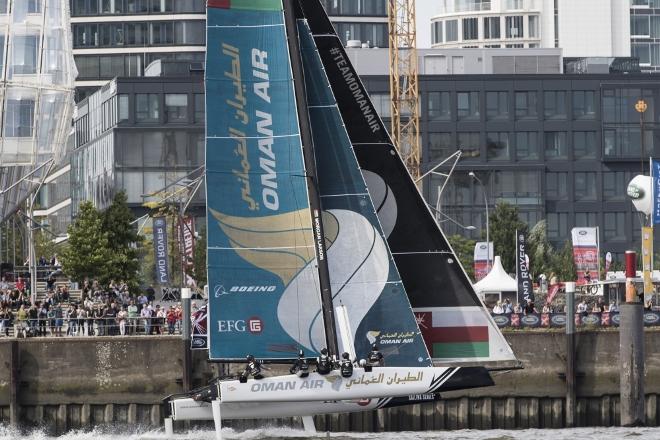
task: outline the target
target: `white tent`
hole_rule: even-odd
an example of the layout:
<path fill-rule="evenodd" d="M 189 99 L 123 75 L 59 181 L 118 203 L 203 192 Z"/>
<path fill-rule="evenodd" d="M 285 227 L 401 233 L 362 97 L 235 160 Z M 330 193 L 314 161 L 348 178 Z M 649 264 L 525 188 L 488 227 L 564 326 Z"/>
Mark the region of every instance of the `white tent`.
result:
<path fill-rule="evenodd" d="M 506 273 L 502 265 L 500 256 L 495 256 L 493 266 L 489 274 L 473 286 L 475 290 L 482 298 L 487 293 L 494 293 L 499 294 L 503 292 L 517 292 L 517 281 Z"/>

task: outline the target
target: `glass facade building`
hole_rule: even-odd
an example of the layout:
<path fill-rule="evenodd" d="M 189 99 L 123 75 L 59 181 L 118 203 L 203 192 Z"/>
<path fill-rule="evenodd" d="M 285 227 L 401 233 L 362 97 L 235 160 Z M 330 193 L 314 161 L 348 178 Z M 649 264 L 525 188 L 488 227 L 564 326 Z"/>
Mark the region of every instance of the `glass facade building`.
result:
<path fill-rule="evenodd" d="M 0 220 L 15 210 L 46 170 L 42 165 L 52 159 L 59 160 L 63 157 L 68 136 L 73 108 L 73 89 L 76 70 L 73 60 L 69 29 L 70 23 L 68 0 L 21 0 L 9 1 L 0 1 L 0 121 L 2 125 L 0 136 L 0 191 Z M 29 174 L 31 180 L 21 180 Z"/>
<path fill-rule="evenodd" d="M 467 75 L 453 76 L 427 75 L 420 77 L 421 105 L 421 134 L 423 145 L 423 172 L 459 149 L 463 154 L 441 199 L 440 209 L 463 225 L 475 225 L 476 231 L 464 230 L 448 220 L 441 223 L 447 233 L 480 238 L 485 227 L 485 211 L 483 188 L 467 174 L 473 170 L 483 182 L 491 210 L 497 201 L 505 201 L 518 206 L 521 218 L 531 227 L 540 220 L 547 219 L 548 239 L 558 248 L 570 239 L 570 229 L 576 226 L 596 226 L 600 227 L 601 249 L 613 253 L 616 261 L 622 262 L 625 250 L 638 248 L 641 242 L 640 218 L 626 195 L 627 183 L 643 169 L 648 174 L 648 157 L 660 155 L 660 114 L 654 104 L 660 100 L 660 83 L 648 75 Z M 378 109 L 378 102 L 388 105 L 389 82 L 386 76 L 362 77 Z M 428 199 L 435 205 L 440 177 L 425 180 L 424 189 Z M 640 97 L 648 103 L 642 132 L 635 104 Z"/>

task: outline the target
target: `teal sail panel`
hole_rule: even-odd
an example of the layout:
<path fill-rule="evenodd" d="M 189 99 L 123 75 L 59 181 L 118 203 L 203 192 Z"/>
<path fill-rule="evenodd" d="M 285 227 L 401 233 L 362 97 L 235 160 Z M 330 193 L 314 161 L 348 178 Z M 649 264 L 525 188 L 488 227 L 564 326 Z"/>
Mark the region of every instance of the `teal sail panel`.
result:
<path fill-rule="evenodd" d="M 378 344 L 388 366 L 426 366 L 432 364 L 406 294 L 359 166 L 311 33 L 304 21 L 299 21 L 299 26 L 310 122 L 313 136 L 320 193 L 324 212 L 323 218 L 334 307 L 344 306 L 356 354 L 360 359 L 366 357 L 373 343 Z"/>
<path fill-rule="evenodd" d="M 209 307 L 209 357 L 218 360 L 242 360 L 248 353 L 265 360 L 293 359 L 301 347 L 313 356 L 325 343 L 322 320 L 314 320 L 314 311 L 321 307 L 306 181 L 298 119 L 281 0 L 241 1 L 209 0 L 207 19 L 206 110 L 207 139 L 206 143 Z"/>

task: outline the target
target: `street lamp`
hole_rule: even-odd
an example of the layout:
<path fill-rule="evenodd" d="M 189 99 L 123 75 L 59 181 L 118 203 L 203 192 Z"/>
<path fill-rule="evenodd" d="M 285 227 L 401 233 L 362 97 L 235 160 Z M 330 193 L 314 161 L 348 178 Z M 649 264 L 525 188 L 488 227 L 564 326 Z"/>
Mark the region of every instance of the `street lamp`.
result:
<path fill-rule="evenodd" d="M 486 212 L 486 231 L 487 253 L 487 262 L 488 272 L 491 268 L 490 253 L 491 247 L 490 249 L 489 232 L 489 213 L 487 195 L 485 187 L 483 183 L 476 175 L 473 171 L 469 171 L 468 175 L 477 181 L 481 185 L 484 197 Z"/>
<path fill-rule="evenodd" d="M 644 155 L 645 151 L 644 138 L 644 115 L 648 107 L 647 103 L 643 99 L 639 99 L 635 105 L 635 110 L 639 113 L 640 117 L 640 140 L 641 144 L 640 149 L 641 149 L 640 153 L 641 159 L 641 170 L 642 176 L 644 173 L 644 159 L 645 159 Z"/>

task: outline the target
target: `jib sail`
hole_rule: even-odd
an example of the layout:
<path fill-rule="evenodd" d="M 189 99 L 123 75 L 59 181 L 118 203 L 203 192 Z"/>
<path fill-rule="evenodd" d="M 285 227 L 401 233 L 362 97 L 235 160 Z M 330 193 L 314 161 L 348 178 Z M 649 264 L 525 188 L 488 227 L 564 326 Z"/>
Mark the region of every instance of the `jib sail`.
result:
<path fill-rule="evenodd" d="M 318 0 L 306 0 L 299 2 L 309 25 L 333 93 L 339 108 L 342 120 L 361 169 L 404 286 L 430 353 L 437 363 L 457 364 L 490 361 L 513 361 L 515 357 L 503 336 L 484 308 L 459 262 L 406 169 L 385 128 L 376 112 L 333 27 Z"/>

